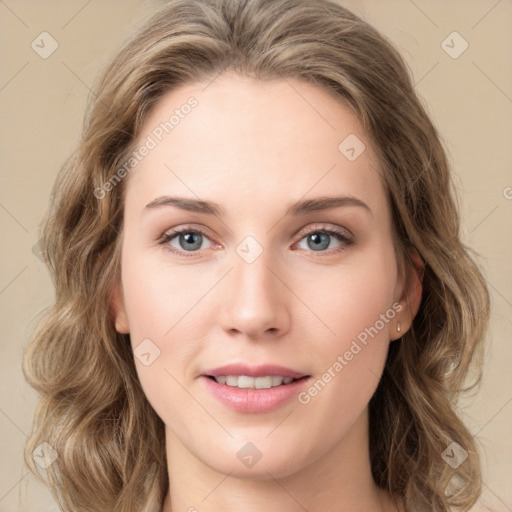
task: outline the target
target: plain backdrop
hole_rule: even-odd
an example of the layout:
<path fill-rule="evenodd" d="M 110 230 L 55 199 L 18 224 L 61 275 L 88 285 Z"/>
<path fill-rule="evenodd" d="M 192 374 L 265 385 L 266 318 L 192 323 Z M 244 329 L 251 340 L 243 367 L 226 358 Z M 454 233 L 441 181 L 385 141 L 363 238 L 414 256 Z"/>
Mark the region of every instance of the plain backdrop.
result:
<path fill-rule="evenodd" d="M 0 290 L 1 326 L 0 439 L 0 512 L 26 511 L 39 512 L 58 511 L 47 490 L 27 473 L 21 453 L 36 405 L 36 395 L 24 381 L 21 371 L 22 351 L 43 309 L 51 304 L 54 296 L 50 276 L 37 254 L 38 230 L 56 174 L 79 137 L 86 98 L 98 72 L 156 2 L 69 0 L 0 0 L 0 129 L 1 159 L 0 206 L 1 253 Z M 512 413 L 512 319 L 512 66 L 512 1 L 506 0 L 345 0 L 341 2 L 378 28 L 400 49 L 413 73 L 416 88 L 444 139 L 460 194 L 464 240 L 478 255 L 492 294 L 492 318 L 483 385 L 477 396 L 460 404 L 460 412 L 484 451 L 485 490 L 482 501 L 498 512 L 512 511 L 512 442 L 510 437 Z M 59 47 L 45 59 L 31 46 L 47 32 Z"/>

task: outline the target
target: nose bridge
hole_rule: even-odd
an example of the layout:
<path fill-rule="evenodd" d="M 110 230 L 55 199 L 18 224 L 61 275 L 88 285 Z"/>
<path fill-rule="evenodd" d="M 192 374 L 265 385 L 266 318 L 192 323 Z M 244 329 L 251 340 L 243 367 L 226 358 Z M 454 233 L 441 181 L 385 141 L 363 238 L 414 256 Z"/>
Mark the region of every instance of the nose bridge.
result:
<path fill-rule="evenodd" d="M 235 263 L 234 274 L 234 278 L 237 282 L 236 288 L 242 295 L 255 300 L 259 298 L 269 299 L 271 290 L 269 288 L 275 278 L 269 270 L 270 263 L 267 257 L 262 255 L 252 262 L 248 262 L 241 258 Z"/>
<path fill-rule="evenodd" d="M 288 328 L 289 314 L 286 298 L 283 294 L 282 286 L 269 268 L 274 267 L 270 250 L 260 250 L 258 255 L 254 252 L 256 248 L 250 246 L 250 240 L 248 246 L 243 243 L 238 247 L 233 262 L 234 267 L 229 280 L 229 288 L 224 303 L 223 327 L 228 330 L 242 332 L 251 337 L 257 337 L 268 331 L 282 331 Z"/>

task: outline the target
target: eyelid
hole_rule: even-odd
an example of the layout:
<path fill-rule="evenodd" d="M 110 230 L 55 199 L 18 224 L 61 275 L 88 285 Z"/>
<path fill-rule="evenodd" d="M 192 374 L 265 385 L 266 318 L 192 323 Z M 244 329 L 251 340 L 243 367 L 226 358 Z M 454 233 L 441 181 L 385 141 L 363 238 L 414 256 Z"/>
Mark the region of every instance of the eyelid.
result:
<path fill-rule="evenodd" d="M 172 228 L 166 229 L 158 239 L 158 241 L 169 237 L 173 237 L 181 233 L 188 232 L 194 232 L 199 233 L 205 236 L 210 240 L 213 238 L 211 234 L 209 229 L 204 226 L 200 226 L 192 224 L 183 224 Z"/>
<path fill-rule="evenodd" d="M 323 223 L 303 228 L 298 232 L 296 236 L 299 237 L 299 241 L 305 236 L 312 233 L 325 231 L 328 232 L 333 232 L 343 237 L 348 240 L 353 240 L 354 236 L 352 232 L 346 228 L 336 225 L 331 225 Z"/>

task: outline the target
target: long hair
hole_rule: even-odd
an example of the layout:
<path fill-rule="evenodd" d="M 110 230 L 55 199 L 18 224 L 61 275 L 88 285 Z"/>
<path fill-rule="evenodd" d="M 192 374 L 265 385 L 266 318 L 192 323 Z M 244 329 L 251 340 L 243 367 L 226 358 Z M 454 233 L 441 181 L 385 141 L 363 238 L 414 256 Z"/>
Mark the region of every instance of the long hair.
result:
<path fill-rule="evenodd" d="M 391 344 L 382 379 L 369 405 L 371 468 L 376 484 L 405 499 L 408 510 L 468 510 L 481 493 L 480 459 L 474 439 L 455 412 L 457 396 L 470 386 L 466 380 L 470 369 L 476 385 L 480 381 L 482 348 L 489 315 L 489 296 L 485 281 L 460 237 L 459 216 L 447 158 L 441 139 L 415 92 L 407 66 L 392 45 L 372 27 L 342 6 L 327 0 L 170 0 L 123 46 L 97 82 L 89 104 L 80 142 L 58 175 L 42 230 L 45 257 L 56 287 L 56 303 L 46 312 L 26 350 L 23 369 L 28 382 L 39 392 L 40 400 L 24 458 L 33 472 L 40 474 L 31 454 L 35 448 L 46 441 L 58 456 L 40 477 L 45 479 L 64 511 L 159 512 L 168 489 L 168 470 L 165 456 L 164 425 L 146 399 L 137 376 L 128 336 L 117 333 L 109 306 L 115 284 L 119 282 L 124 184 L 119 171 L 129 158 L 144 121 L 161 97 L 180 85 L 200 80 L 211 80 L 227 69 L 262 80 L 294 78 L 318 85 L 355 110 L 378 154 L 393 221 L 395 251 L 402 270 L 411 265 L 410 248 L 415 248 L 425 262 L 422 303 L 410 330 Z M 469 456 L 456 470 L 442 454 L 457 442 Z"/>

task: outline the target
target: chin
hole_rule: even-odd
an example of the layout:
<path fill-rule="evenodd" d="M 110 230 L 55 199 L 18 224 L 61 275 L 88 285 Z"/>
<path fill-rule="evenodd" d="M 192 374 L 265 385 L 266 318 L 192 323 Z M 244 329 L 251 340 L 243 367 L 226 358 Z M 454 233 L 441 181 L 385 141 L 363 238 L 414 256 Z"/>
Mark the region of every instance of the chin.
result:
<path fill-rule="evenodd" d="M 291 443 L 288 436 L 288 443 L 283 442 L 283 438 L 269 439 L 263 439 L 267 432 L 257 440 L 249 442 L 249 436 L 244 436 L 244 440 L 235 437 L 225 444 L 217 443 L 217 449 L 212 452 L 211 445 L 196 452 L 196 457 L 215 471 L 237 478 L 244 479 L 266 480 L 274 478 L 285 478 L 297 472 L 301 467 L 305 467 L 315 459 L 314 454 L 306 452 L 302 442 Z"/>

